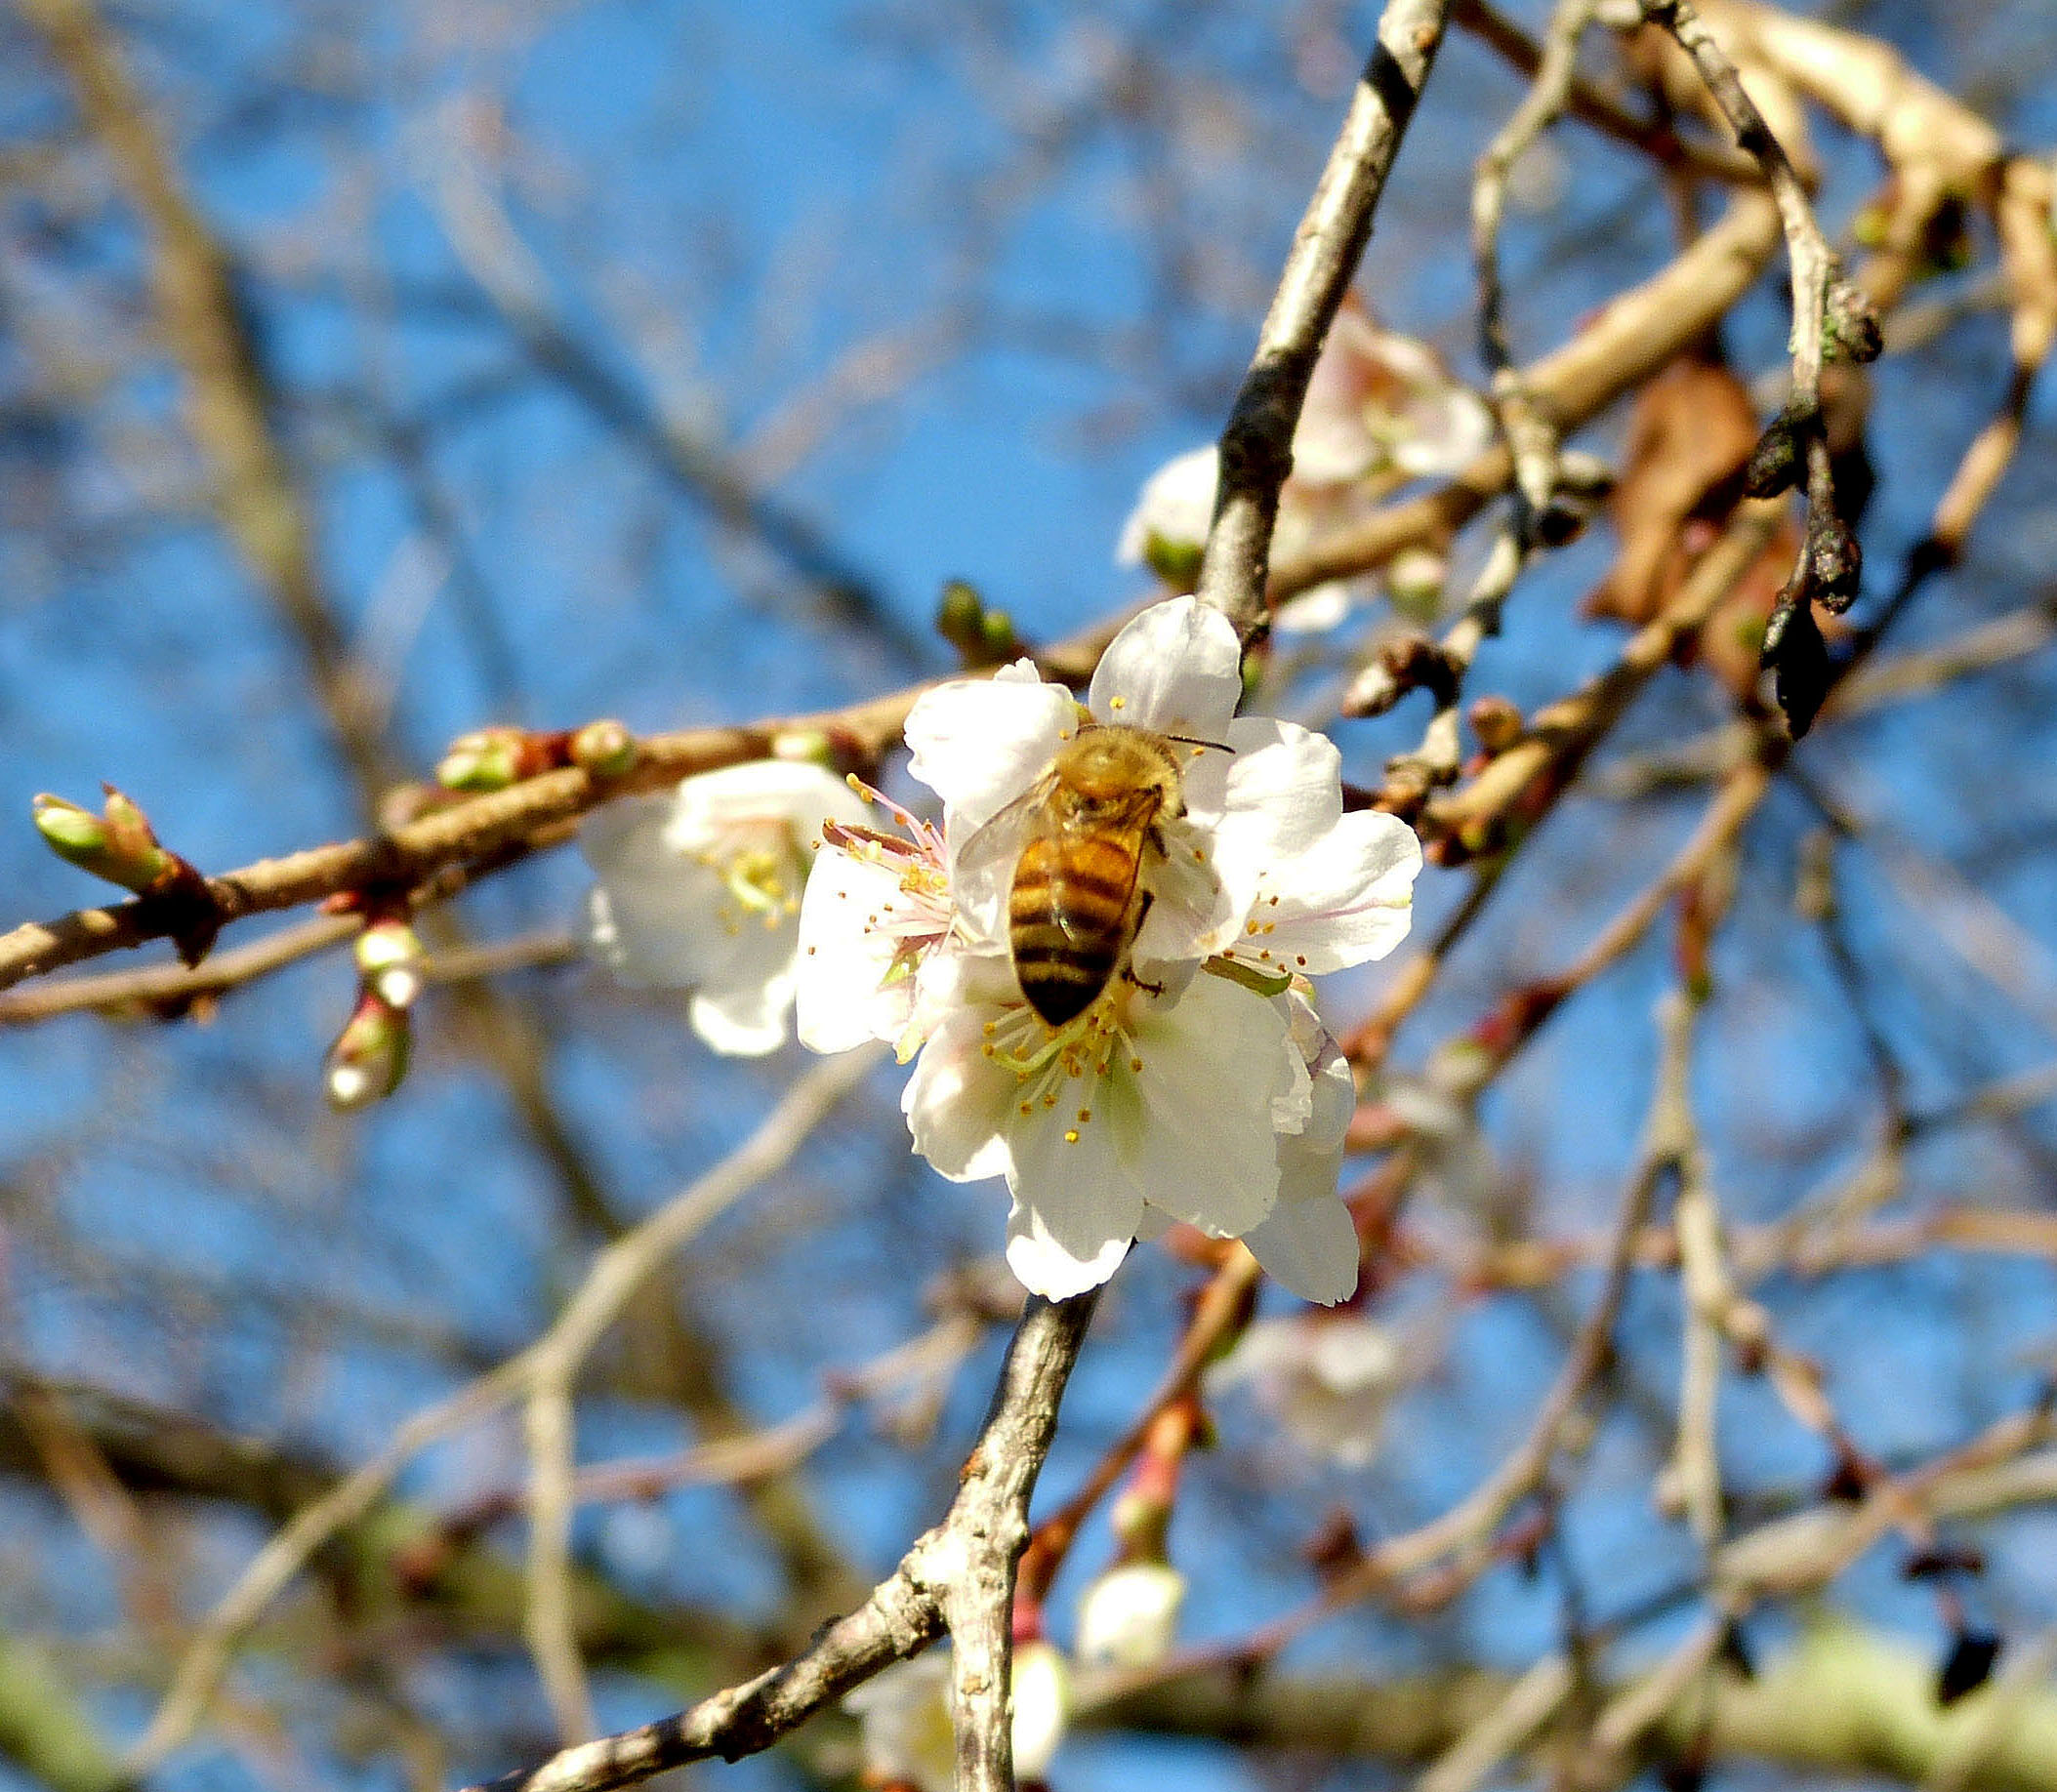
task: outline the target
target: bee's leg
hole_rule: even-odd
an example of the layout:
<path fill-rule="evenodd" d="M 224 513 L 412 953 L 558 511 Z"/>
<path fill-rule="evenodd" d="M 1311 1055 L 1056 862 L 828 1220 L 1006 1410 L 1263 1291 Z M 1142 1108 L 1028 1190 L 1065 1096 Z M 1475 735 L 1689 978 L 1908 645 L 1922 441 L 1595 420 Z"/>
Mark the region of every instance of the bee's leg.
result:
<path fill-rule="evenodd" d="M 1155 894 L 1146 889 L 1139 893 L 1134 924 L 1129 935 L 1131 948 L 1140 932 Z M 1165 985 L 1149 982 L 1136 976 L 1131 963 L 1125 963 L 1122 973 L 1124 979 L 1134 987 L 1161 998 L 1165 993 Z"/>

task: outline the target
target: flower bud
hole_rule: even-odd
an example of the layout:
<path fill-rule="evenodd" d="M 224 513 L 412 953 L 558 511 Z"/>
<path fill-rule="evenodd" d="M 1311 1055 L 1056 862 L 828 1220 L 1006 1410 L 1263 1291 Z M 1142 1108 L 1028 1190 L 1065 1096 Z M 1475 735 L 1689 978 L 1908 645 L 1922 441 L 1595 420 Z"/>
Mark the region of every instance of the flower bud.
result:
<path fill-rule="evenodd" d="M 589 723 L 573 734 L 568 750 L 571 762 L 598 778 L 619 776 L 634 768 L 638 755 L 637 743 L 627 727 L 617 719 L 605 718 Z"/>
<path fill-rule="evenodd" d="M 771 743 L 771 755 L 780 760 L 833 767 L 836 757 L 833 743 L 827 733 L 819 729 L 792 729 L 779 732 Z"/>
<path fill-rule="evenodd" d="M 1156 1665 L 1171 1652 L 1186 1589 L 1184 1576 L 1162 1561 L 1134 1561 L 1112 1568 L 1088 1587 L 1079 1602 L 1076 1651 L 1081 1661 L 1089 1666 L 1138 1669 Z"/>
<path fill-rule="evenodd" d="M 1508 751 L 1522 739 L 1525 725 L 1520 709 L 1504 696 L 1490 694 L 1477 698 L 1470 706 L 1467 713 L 1474 734 L 1483 752 L 1492 756 L 1497 756 Z"/>
<path fill-rule="evenodd" d="M 436 781 L 448 790 L 481 794 L 509 788 L 522 777 L 525 738 L 519 730 L 503 726 L 473 731 L 455 741 L 436 768 Z"/>
<path fill-rule="evenodd" d="M 354 960 L 364 984 L 385 1005 L 396 1010 L 406 1010 L 420 995 L 424 979 L 424 952 L 418 936 L 405 921 L 391 918 L 373 922 L 360 933 L 354 947 Z"/>
<path fill-rule="evenodd" d="M 1883 348 L 1883 338 L 1876 312 L 1868 296 L 1852 282 L 1837 278 L 1829 288 L 1825 309 L 1825 347 L 1830 354 L 1864 364 L 1877 359 Z"/>
<path fill-rule="evenodd" d="M 1186 594 L 1197 588 L 1205 550 L 1205 542 L 1171 539 L 1152 530 L 1146 535 L 1142 549 L 1142 559 L 1172 591 Z"/>
<path fill-rule="evenodd" d="M 939 600 L 935 624 L 938 633 L 947 641 L 967 654 L 981 650 L 986 608 L 981 595 L 973 586 L 962 579 L 952 579 L 945 584 Z"/>
<path fill-rule="evenodd" d="M 160 883 L 175 870 L 177 860 L 157 843 L 146 818 L 137 804 L 109 786 L 103 817 L 55 795 L 39 793 L 31 802 L 34 824 L 47 844 L 64 860 L 93 875 L 140 894 Z"/>
<path fill-rule="evenodd" d="M 1435 619 L 1441 608 L 1449 569 L 1446 557 L 1428 549 L 1409 548 L 1396 554 L 1386 568 L 1386 584 L 1394 608 L 1409 620 L 1424 626 Z"/>
<path fill-rule="evenodd" d="M 985 657 L 996 662 L 1005 662 L 1018 655 L 1021 649 L 1009 611 L 996 608 L 985 611 L 981 632 L 981 651 Z"/>
<path fill-rule="evenodd" d="M 405 1011 L 387 1004 L 369 988 L 361 994 L 356 1008 L 327 1054 L 324 1066 L 324 1091 L 331 1106 L 340 1112 L 350 1112 L 391 1095 L 405 1076 L 411 1044 L 411 1031 Z"/>
<path fill-rule="evenodd" d="M 1802 454 L 1799 434 L 1791 417 L 1782 412 L 1766 428 L 1751 453 L 1744 472 L 1743 486 L 1746 497 L 1767 500 L 1794 487 L 1802 471 Z"/>
<path fill-rule="evenodd" d="M 1062 1654 L 1047 1640 L 1020 1642 L 1013 1652 L 1011 1684 L 1013 1709 L 1011 1734 L 1015 1775 L 1020 1781 L 1043 1780 L 1067 1728 L 1070 1714 L 1069 1674 Z"/>

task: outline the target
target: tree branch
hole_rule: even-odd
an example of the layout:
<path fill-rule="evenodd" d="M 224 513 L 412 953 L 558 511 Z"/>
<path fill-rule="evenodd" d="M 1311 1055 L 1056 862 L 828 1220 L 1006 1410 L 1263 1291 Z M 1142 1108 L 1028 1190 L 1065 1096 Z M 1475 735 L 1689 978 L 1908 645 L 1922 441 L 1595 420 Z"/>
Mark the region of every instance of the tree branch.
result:
<path fill-rule="evenodd" d="M 1351 107 L 1297 231 L 1252 361 L 1220 440 L 1220 469 L 1215 510 L 1198 584 L 1200 599 L 1227 615 L 1247 641 L 1265 622 L 1267 570 L 1280 491 L 1293 465 L 1292 444 L 1315 362 L 1371 233 L 1374 212 L 1444 34 L 1448 0 L 1389 0 L 1378 25 L 1378 40 L 1353 95 Z"/>
<path fill-rule="evenodd" d="M 958 1668 L 958 1689 L 967 1697 L 973 1673 L 981 1678 L 971 1710 L 959 1710 L 960 1786 L 1012 1788 L 1008 1731 L 1008 1650 L 993 1648 L 989 1619 L 973 1632 L 970 1613 L 1011 1591 L 1015 1564 L 1027 1537 L 1027 1503 L 1053 1436 L 1058 1406 L 1096 1302 L 1097 1290 L 1059 1304 L 1032 1298 L 1015 1332 L 987 1423 L 967 1464 L 963 1485 L 943 1522 L 921 1537 L 858 1609 L 828 1627 L 810 1649 L 792 1660 L 665 1720 L 563 1751 L 535 1769 L 513 1772 L 471 1792 L 607 1792 L 693 1761 L 717 1757 L 731 1761 L 761 1751 L 872 1674 L 935 1640 L 948 1623 L 965 1623 L 956 1646 L 973 1664 Z M 967 1754 L 975 1756 L 977 1777 L 966 1778 Z"/>

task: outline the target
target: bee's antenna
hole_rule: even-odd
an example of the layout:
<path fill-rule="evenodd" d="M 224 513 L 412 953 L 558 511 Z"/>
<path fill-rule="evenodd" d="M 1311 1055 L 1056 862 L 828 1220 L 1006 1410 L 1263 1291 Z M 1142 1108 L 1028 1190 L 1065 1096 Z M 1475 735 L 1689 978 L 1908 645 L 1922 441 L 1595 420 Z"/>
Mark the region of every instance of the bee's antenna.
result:
<path fill-rule="evenodd" d="M 1191 737 L 1166 735 L 1165 739 L 1202 749 L 1218 751 L 1233 756 L 1236 750 L 1223 743 L 1202 740 Z"/>

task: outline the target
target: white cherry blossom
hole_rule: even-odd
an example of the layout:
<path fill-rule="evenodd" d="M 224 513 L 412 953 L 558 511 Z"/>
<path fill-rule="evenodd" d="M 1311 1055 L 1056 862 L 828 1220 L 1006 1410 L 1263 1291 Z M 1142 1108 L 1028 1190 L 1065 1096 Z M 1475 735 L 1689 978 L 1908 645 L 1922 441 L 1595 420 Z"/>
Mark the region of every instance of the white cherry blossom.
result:
<path fill-rule="evenodd" d="M 788 1038 L 801 896 L 825 821 L 861 824 L 868 811 L 846 785 L 816 764 L 771 759 L 738 765 L 686 779 L 673 793 L 622 799 L 592 814 L 581 827 L 580 845 L 598 881 L 589 896 L 589 942 L 594 953 L 628 986 L 691 990 L 690 1023 L 708 1043 L 723 1053 L 758 1056 L 775 1049 Z"/>
<path fill-rule="evenodd" d="M 1063 1299 L 1105 1281 L 1134 1241 L 1181 1221 L 1216 1238 L 1242 1238 L 1283 1284 L 1310 1300 L 1337 1301 L 1355 1285 L 1356 1237 L 1335 1184 L 1354 1094 L 1347 1067 L 1317 1019 L 1305 978 L 1383 955 L 1404 935 L 1420 849 L 1406 826 L 1387 814 L 1343 812 L 1337 750 L 1290 722 L 1233 716 L 1242 689 L 1239 642 L 1225 619 L 1189 597 L 1155 605 L 1127 626 L 1103 655 L 1084 707 L 1024 661 L 988 681 L 960 680 L 926 694 L 907 719 L 913 772 L 944 799 L 944 824 L 908 839 L 833 828 L 802 912 L 799 971 L 802 1037 L 823 1049 L 882 1037 L 919 1059 L 902 1100 L 916 1150 L 955 1181 L 1006 1177 L 1011 1197 L 1007 1258 L 1025 1286 Z M 1135 726 L 1183 742 L 1182 814 L 1161 816 L 1140 872 L 1149 902 L 1129 963 L 1074 1022 L 1052 1029 L 1026 1003 L 1010 962 L 1006 914 L 1013 868 L 985 825 L 1034 789 L 1066 742 L 1084 726 Z"/>
<path fill-rule="evenodd" d="M 1493 443 L 1494 426 L 1489 408 L 1422 343 L 1378 326 L 1354 304 L 1338 313 L 1316 363 L 1293 443 L 1294 467 L 1281 491 L 1272 546 L 1274 559 L 1289 558 L 1365 515 L 1387 493 L 1408 479 L 1453 476 Z M 1218 470 L 1217 451 L 1211 444 L 1174 457 L 1147 479 L 1117 542 L 1117 562 L 1147 565 L 1177 589 L 1192 589 L 1214 508 Z M 1337 627 L 1378 581 L 1335 579 L 1298 593 L 1277 609 L 1272 626 L 1283 633 L 1320 632 Z M 1419 560 L 1401 577 L 1387 576 L 1397 599 L 1404 590 L 1419 608 L 1423 574 Z"/>
<path fill-rule="evenodd" d="M 1357 1311 L 1332 1314 L 1302 1314 L 1254 1322 L 1229 1355 L 1207 1370 L 1204 1384 L 1211 1395 L 1247 1385 L 1300 1447 L 1340 1467 L 1363 1467 L 1377 1455 L 1389 1406 L 1411 1375 L 1409 1354 L 1389 1329 Z"/>

